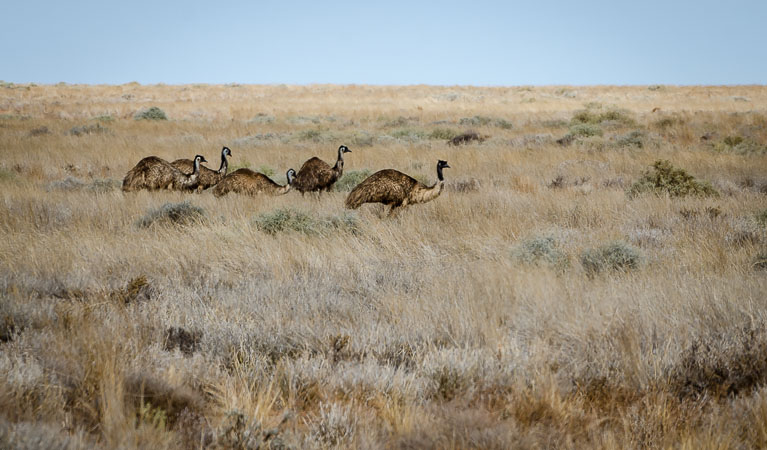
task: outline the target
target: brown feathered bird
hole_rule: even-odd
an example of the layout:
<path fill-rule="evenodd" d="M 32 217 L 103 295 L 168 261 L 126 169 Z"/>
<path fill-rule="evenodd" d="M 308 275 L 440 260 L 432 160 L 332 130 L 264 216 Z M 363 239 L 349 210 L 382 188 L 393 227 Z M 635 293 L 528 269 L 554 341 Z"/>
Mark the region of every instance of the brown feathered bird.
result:
<path fill-rule="evenodd" d="M 342 176 L 344 167 L 343 154 L 351 152 L 345 145 L 341 145 L 338 150 L 337 161 L 333 167 L 316 157 L 314 157 L 306 161 L 299 170 L 293 183 L 293 188 L 302 193 L 315 191 L 320 192 L 324 190 L 329 191 L 333 184 Z"/>
<path fill-rule="evenodd" d="M 349 194 L 345 202 L 346 208 L 355 209 L 365 203 L 382 203 L 390 206 L 389 216 L 393 215 L 396 209 L 412 204 L 428 202 L 438 197 L 444 188 L 443 169 L 450 168 L 447 161 L 439 160 L 437 164 L 437 174 L 438 180 L 433 186 L 428 187 L 411 177 L 394 169 L 387 169 L 376 172 L 356 186 Z"/>
<path fill-rule="evenodd" d="M 150 156 L 143 159 L 127 173 L 123 181 L 122 190 L 126 192 L 144 189 L 151 190 L 165 189 L 176 190 L 192 189 L 196 186 L 200 172 L 200 162 L 207 162 L 204 157 L 196 154 L 193 165 L 193 170 L 191 174 L 186 174 L 176 168 L 166 161 L 155 156 Z"/>
<path fill-rule="evenodd" d="M 221 161 L 220 168 L 216 171 L 203 166 L 200 167 L 200 174 L 196 188 L 197 188 L 198 193 L 215 185 L 223 179 L 227 175 L 228 165 L 227 156 L 231 157 L 231 151 L 228 147 L 224 146 L 221 152 Z M 194 169 L 194 161 L 187 159 L 178 159 L 170 163 L 172 165 L 186 174 L 191 174 Z"/>
<path fill-rule="evenodd" d="M 225 177 L 213 188 L 212 193 L 217 197 L 225 195 L 231 192 L 236 193 L 254 196 L 259 194 L 276 195 L 281 195 L 287 193 L 291 189 L 296 173 L 294 169 L 288 169 L 286 176 L 288 184 L 281 186 L 262 173 L 252 171 L 251 169 L 241 168 L 229 174 Z"/>

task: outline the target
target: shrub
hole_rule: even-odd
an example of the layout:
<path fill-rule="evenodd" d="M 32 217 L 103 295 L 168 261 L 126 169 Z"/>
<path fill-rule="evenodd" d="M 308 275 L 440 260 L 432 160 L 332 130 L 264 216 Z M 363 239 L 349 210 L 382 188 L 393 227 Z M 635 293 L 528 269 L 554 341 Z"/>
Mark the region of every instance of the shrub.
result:
<path fill-rule="evenodd" d="M 39 136 L 46 135 L 50 134 L 50 129 L 46 126 L 43 126 L 32 129 L 29 133 L 29 136 Z"/>
<path fill-rule="evenodd" d="M 372 172 L 368 169 L 358 170 L 346 171 L 343 175 L 334 185 L 334 190 L 341 192 L 349 192 L 361 182 L 365 179 L 370 176 Z"/>
<path fill-rule="evenodd" d="M 356 217 L 350 213 L 345 213 L 341 216 L 331 216 L 319 218 L 315 218 L 305 212 L 296 210 L 291 208 L 278 209 L 270 213 L 263 213 L 259 215 L 254 219 L 254 223 L 259 230 L 271 235 L 274 235 L 281 232 L 287 232 L 291 231 L 304 233 L 309 235 L 322 234 L 337 230 L 349 231 L 355 233 L 358 227 Z"/>
<path fill-rule="evenodd" d="M 513 127 L 512 123 L 502 118 L 493 118 L 484 116 L 476 115 L 477 116 L 462 118 L 459 120 L 459 124 L 461 125 L 473 127 L 480 126 L 486 126 L 490 125 L 504 129 L 512 129 Z"/>
<path fill-rule="evenodd" d="M 545 236 L 541 237 L 535 237 L 524 241 L 517 246 L 512 252 L 514 258 L 523 263 L 536 265 L 545 264 L 558 269 L 565 269 L 569 264 L 569 259 L 567 255 L 558 248 L 558 244 L 554 238 L 550 236 Z"/>
<path fill-rule="evenodd" d="M 596 125 L 606 122 L 616 122 L 625 125 L 634 125 L 635 121 L 634 120 L 627 111 L 614 109 L 603 111 L 596 111 L 592 108 L 586 108 L 588 109 L 576 112 L 571 119 L 571 125 L 585 124 Z"/>
<path fill-rule="evenodd" d="M 58 191 L 77 191 L 83 189 L 86 185 L 83 181 L 78 178 L 72 177 L 68 177 L 64 179 L 51 182 L 47 185 L 46 190 L 51 191 L 57 190 Z"/>
<path fill-rule="evenodd" d="M 652 170 L 645 172 L 640 179 L 631 186 L 628 193 L 631 197 L 647 192 L 652 192 L 658 194 L 667 194 L 673 197 L 690 195 L 703 196 L 719 196 L 718 192 L 707 182 L 697 180 L 683 169 L 674 167 L 668 160 L 657 160 L 652 166 Z"/>
<path fill-rule="evenodd" d="M 393 131 L 390 135 L 395 138 L 399 139 L 412 140 L 410 141 L 420 140 L 426 137 L 426 133 L 422 130 L 411 128 L 401 128 Z"/>
<path fill-rule="evenodd" d="M 638 249 L 622 241 L 617 241 L 598 247 L 585 250 L 581 255 L 581 262 L 586 272 L 591 275 L 609 270 L 624 272 L 638 267 L 641 259 L 641 257 Z"/>
<path fill-rule="evenodd" d="M 434 128 L 429 135 L 429 139 L 440 140 L 450 140 L 454 138 L 459 134 L 457 131 L 447 128 Z"/>
<path fill-rule="evenodd" d="M 187 200 L 180 203 L 167 203 L 158 208 L 149 210 L 137 223 L 140 228 L 147 228 L 156 225 L 170 225 L 185 226 L 190 225 L 204 221 L 206 217 L 205 211 L 201 208 L 190 204 Z"/>
<path fill-rule="evenodd" d="M 761 251 L 757 256 L 753 264 L 753 268 L 757 270 L 767 270 L 767 251 Z"/>
<path fill-rule="evenodd" d="M 121 187 L 121 183 L 119 180 L 111 179 L 95 179 L 88 188 L 89 191 L 96 193 L 105 193 L 113 191 Z"/>
<path fill-rule="evenodd" d="M 471 126 L 485 126 L 491 123 L 492 119 L 490 117 L 480 116 L 478 115 L 473 117 L 467 118 L 461 118 L 459 122 L 460 125 Z"/>
<path fill-rule="evenodd" d="M 662 130 L 678 125 L 682 124 L 683 122 L 682 118 L 672 116 L 668 116 L 659 119 L 653 122 L 653 126 Z"/>
<path fill-rule="evenodd" d="M 756 219 L 757 223 L 765 227 L 767 227 L 767 208 L 756 213 Z"/>
<path fill-rule="evenodd" d="M 98 123 L 95 124 L 79 126 L 71 128 L 69 131 L 69 135 L 80 136 L 90 134 L 97 134 L 106 133 L 110 130 Z"/>
<path fill-rule="evenodd" d="M 642 148 L 644 147 L 645 133 L 640 130 L 635 130 L 623 135 L 618 137 L 615 144 L 619 147 L 633 147 Z"/>
<path fill-rule="evenodd" d="M 158 107 L 154 106 L 149 108 L 141 110 L 135 114 L 134 119 L 136 120 L 167 120 L 167 117 L 164 111 Z"/>
<path fill-rule="evenodd" d="M 275 117 L 264 113 L 259 113 L 247 123 L 252 124 L 270 124 L 274 122 L 275 121 Z"/>
<path fill-rule="evenodd" d="M 697 398 L 706 395 L 718 398 L 729 396 L 736 396 L 741 393 L 747 394 L 764 385 L 767 380 L 767 337 L 762 327 L 751 324 L 696 339 L 681 355 L 681 360 L 671 369 L 669 383 L 672 391 L 682 398 L 688 397 Z"/>
<path fill-rule="evenodd" d="M 473 142 L 483 142 L 489 136 L 480 136 L 478 133 L 469 131 L 458 135 L 449 140 L 448 143 L 455 146 L 466 144 Z"/>
<path fill-rule="evenodd" d="M 577 124 L 570 127 L 570 132 L 569 134 L 575 137 L 583 137 L 602 136 L 603 132 L 601 128 L 597 125 L 586 123 L 580 123 L 582 124 Z"/>
<path fill-rule="evenodd" d="M 715 143 L 713 147 L 715 151 L 722 152 L 731 152 L 742 155 L 753 154 L 762 154 L 767 153 L 767 146 L 761 145 L 753 140 L 744 138 L 740 136 L 726 136 L 722 141 Z"/>
<path fill-rule="evenodd" d="M 418 122 L 418 118 L 410 117 L 398 116 L 397 118 L 389 120 L 384 119 L 385 121 L 383 126 L 388 128 L 401 127 L 405 127 L 412 122 Z"/>

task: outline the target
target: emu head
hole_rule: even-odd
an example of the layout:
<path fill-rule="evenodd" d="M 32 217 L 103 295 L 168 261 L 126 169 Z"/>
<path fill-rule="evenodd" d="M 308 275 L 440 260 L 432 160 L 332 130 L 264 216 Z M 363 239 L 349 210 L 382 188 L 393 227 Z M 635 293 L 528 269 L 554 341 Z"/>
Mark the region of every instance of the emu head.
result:
<path fill-rule="evenodd" d="M 347 146 L 343 145 L 341 145 L 338 150 L 339 150 L 339 154 L 342 153 L 349 153 L 352 151 L 350 150 L 349 150 Z"/>
<path fill-rule="evenodd" d="M 228 147 L 224 146 L 222 149 L 222 157 L 226 157 L 227 156 L 231 157 L 232 155 L 231 151 Z"/>
<path fill-rule="evenodd" d="M 201 155 L 196 155 L 195 158 L 195 162 L 199 164 L 199 163 L 203 162 L 207 162 L 207 160 Z"/>
<path fill-rule="evenodd" d="M 287 180 L 287 184 L 292 184 L 295 179 L 296 175 L 296 174 L 295 170 L 291 168 L 287 171 L 286 176 Z"/>
<path fill-rule="evenodd" d="M 437 165 L 439 169 L 446 168 L 450 168 L 450 167 L 447 162 L 448 161 L 442 160 L 438 160 L 438 165 Z"/>

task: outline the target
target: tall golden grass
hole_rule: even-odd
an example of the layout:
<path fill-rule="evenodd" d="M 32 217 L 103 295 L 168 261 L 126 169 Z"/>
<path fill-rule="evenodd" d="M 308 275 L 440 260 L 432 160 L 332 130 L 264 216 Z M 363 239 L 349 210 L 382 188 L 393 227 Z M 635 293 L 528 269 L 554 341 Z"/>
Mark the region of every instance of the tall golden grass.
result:
<path fill-rule="evenodd" d="M 4 84 L 0 96 L 0 446 L 26 448 L 247 448 L 284 446 L 298 448 L 750 448 L 767 446 L 767 272 L 759 262 L 767 257 L 767 87 L 436 87 L 188 85 L 46 86 Z M 222 145 L 232 148 L 232 165 L 275 172 L 275 180 L 313 155 L 332 163 L 340 143 L 350 146 L 345 172 L 395 168 L 433 183 L 437 159 L 448 160 L 447 189 L 434 202 L 410 207 L 388 220 L 380 207 L 367 205 L 350 214 L 343 209 L 344 192 L 259 198 L 171 192 L 121 193 L 118 182 L 139 159 L 152 154 L 168 160 L 203 154 L 215 168 Z M 716 187 L 719 196 L 626 195 L 631 185 L 659 158 Z M 620 265 L 595 272 L 581 262 L 588 250 L 613 243 L 638 255 L 637 266 Z M 616 113 L 596 124 L 603 136 L 581 137 L 564 146 L 555 142 L 570 131 L 571 119 L 582 110 Z M 146 227 L 151 212 L 182 201 L 205 212 L 184 225 L 158 221 Z M 275 211 L 289 211 L 305 219 L 297 226 L 268 233 L 262 224 L 279 219 Z M 471 130 L 490 137 L 483 142 L 451 147 L 443 136 Z M 168 121 L 134 120 L 135 113 L 155 105 L 167 113 Z"/>

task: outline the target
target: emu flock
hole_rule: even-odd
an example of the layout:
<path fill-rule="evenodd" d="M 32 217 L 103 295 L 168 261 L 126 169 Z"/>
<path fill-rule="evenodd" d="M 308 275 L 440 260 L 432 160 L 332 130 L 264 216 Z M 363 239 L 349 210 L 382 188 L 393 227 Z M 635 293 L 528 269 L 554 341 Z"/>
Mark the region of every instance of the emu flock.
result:
<path fill-rule="evenodd" d="M 197 154 L 193 160 L 181 159 L 169 162 L 155 156 L 144 157 L 128 172 L 123 181 L 122 190 L 126 192 L 141 190 L 172 190 L 201 192 L 210 188 L 215 196 L 220 197 L 231 192 L 253 196 L 261 194 L 272 195 L 282 195 L 294 189 L 302 193 L 329 191 L 335 182 L 342 176 L 344 165 L 343 155 L 352 151 L 342 144 L 338 149 L 336 164 L 332 167 L 317 157 L 312 157 L 303 164 L 298 172 L 291 168 L 286 173 L 287 182 L 283 187 L 263 174 L 243 167 L 229 174 L 227 157 L 233 156 L 229 147 L 222 147 L 220 168 L 216 171 L 201 165 L 208 160 Z M 366 203 L 381 203 L 390 207 L 389 216 L 393 215 L 399 208 L 412 204 L 428 202 L 438 197 L 444 188 L 443 169 L 451 167 L 445 161 L 439 160 L 436 167 L 438 180 L 430 187 L 401 172 L 393 169 L 380 170 L 359 183 L 348 195 L 345 202 L 346 208 L 355 209 Z"/>

